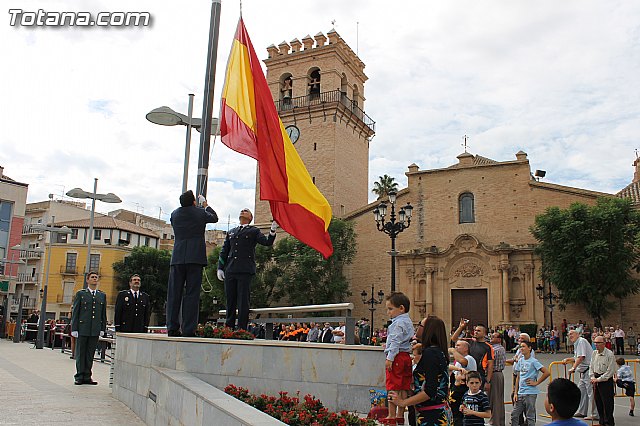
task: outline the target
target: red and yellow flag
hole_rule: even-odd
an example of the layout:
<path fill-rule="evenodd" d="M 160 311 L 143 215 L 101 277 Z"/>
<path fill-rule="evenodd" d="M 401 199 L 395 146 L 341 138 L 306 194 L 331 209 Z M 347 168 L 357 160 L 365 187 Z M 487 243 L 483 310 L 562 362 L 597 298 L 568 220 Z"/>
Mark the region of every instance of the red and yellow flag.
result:
<path fill-rule="evenodd" d="M 327 258 L 334 252 L 328 231 L 332 213 L 330 205 L 314 184 L 308 172 L 286 132 L 276 110 L 270 90 L 242 19 L 240 18 L 230 54 L 222 96 L 220 128 L 222 142 L 231 149 L 254 158 L 258 161 L 260 177 L 260 199 L 269 201 L 273 217 L 284 230 L 302 242 L 315 249 Z"/>

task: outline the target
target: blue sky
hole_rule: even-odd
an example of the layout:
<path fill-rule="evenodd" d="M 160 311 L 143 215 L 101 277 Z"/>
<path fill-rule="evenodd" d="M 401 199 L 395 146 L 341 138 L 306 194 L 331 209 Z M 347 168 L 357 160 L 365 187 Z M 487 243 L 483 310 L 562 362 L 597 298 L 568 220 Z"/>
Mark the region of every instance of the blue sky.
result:
<path fill-rule="evenodd" d="M 546 169 L 548 182 L 614 193 L 631 182 L 640 121 L 640 2 L 624 1 L 404 1 L 393 7 L 386 1 L 243 1 L 243 18 L 259 57 L 266 58 L 266 46 L 330 30 L 333 26 L 366 64 L 365 110 L 376 122 L 377 133 L 370 146 L 370 187 L 378 175 L 389 174 L 405 186 L 407 165 L 415 162 L 422 169 L 445 167 L 455 163 L 466 133 L 471 152 L 500 161 L 513 160 L 520 149 L 528 153 L 532 169 Z M 201 115 L 210 7 L 209 0 L 71 1 L 8 0 L 2 5 L 27 11 L 148 11 L 154 23 L 148 28 L 21 28 L 9 26 L 9 13 L 0 25 L 0 50 L 6 61 L 0 81 L 0 162 L 8 176 L 30 184 L 28 202 L 45 200 L 50 192 L 58 196 L 74 186 L 90 190 L 95 176 L 99 178 L 98 192 L 116 192 L 124 201 L 120 207 L 162 217 L 175 208 L 181 187 L 185 127 L 162 127 L 147 122 L 145 114 L 163 104 L 186 114 L 189 93 L 195 93 L 195 116 Z M 240 208 L 253 205 L 256 163 L 216 143 L 211 155 L 208 199 L 222 217 L 235 219 Z M 238 0 L 222 0 L 215 106 L 219 104 L 226 62 L 238 16 Z M 193 133 L 189 187 L 195 186 L 198 134 Z M 113 207 L 98 203 L 100 212 Z"/>

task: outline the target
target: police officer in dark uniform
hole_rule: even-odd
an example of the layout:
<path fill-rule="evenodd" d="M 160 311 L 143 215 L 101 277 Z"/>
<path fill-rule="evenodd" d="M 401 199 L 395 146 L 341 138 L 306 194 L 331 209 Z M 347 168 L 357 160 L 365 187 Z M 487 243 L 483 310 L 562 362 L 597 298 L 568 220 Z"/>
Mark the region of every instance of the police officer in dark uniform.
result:
<path fill-rule="evenodd" d="M 256 244 L 267 246 L 273 245 L 276 235 L 277 223 L 273 220 L 268 237 L 263 235 L 257 227 L 249 225 L 253 218 L 251 211 L 245 208 L 240 213 L 239 217 L 240 225 L 230 231 L 227 235 L 219 257 L 217 275 L 219 280 L 224 281 L 224 285 L 227 303 L 225 326 L 232 328 L 236 325 L 236 307 L 238 311 L 238 329 L 247 330 L 250 305 L 250 287 L 251 281 L 256 272 L 255 253 Z"/>
<path fill-rule="evenodd" d="M 146 333 L 149 325 L 151 311 L 149 295 L 147 293 L 140 291 L 141 281 L 139 275 L 135 274 L 131 276 L 129 281 L 130 289 L 121 291 L 118 294 L 115 306 L 115 311 L 114 324 L 116 332 L 133 333 Z"/>
<path fill-rule="evenodd" d="M 87 283 L 88 287 L 77 292 L 73 304 L 71 328 L 72 336 L 76 338 L 75 358 L 76 362 L 75 386 L 84 384 L 97 385 L 98 383 L 92 380 L 92 370 L 93 360 L 99 337 L 104 335 L 107 323 L 106 312 L 106 294 L 97 289 L 99 275 L 95 272 L 89 272 L 87 276 Z"/>

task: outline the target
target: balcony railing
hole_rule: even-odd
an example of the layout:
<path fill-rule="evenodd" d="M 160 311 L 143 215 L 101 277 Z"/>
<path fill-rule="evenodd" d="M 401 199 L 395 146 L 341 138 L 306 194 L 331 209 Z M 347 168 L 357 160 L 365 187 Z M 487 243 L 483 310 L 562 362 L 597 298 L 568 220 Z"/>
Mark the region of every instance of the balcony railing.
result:
<path fill-rule="evenodd" d="M 23 301 L 23 309 L 32 309 L 36 307 L 36 302 L 37 302 L 35 298 L 24 298 Z M 14 306 L 19 307 L 20 298 L 13 298 L 10 302 L 10 304 Z M 14 309 L 17 313 L 17 309 L 13 308 Z"/>
<path fill-rule="evenodd" d="M 28 235 L 41 234 L 44 232 L 41 230 L 37 229 L 32 226 L 34 225 L 26 224 L 28 225 L 23 225 L 22 231 L 22 235 Z"/>
<path fill-rule="evenodd" d="M 17 280 L 18 283 L 35 283 L 39 282 L 39 273 L 18 273 Z"/>
<path fill-rule="evenodd" d="M 43 253 L 41 252 L 36 251 L 32 250 L 20 250 L 20 254 L 19 255 L 20 259 L 25 260 L 38 260 L 42 258 Z"/>
<path fill-rule="evenodd" d="M 77 266 L 73 266 L 64 265 L 60 266 L 60 273 L 64 275 L 78 275 L 78 273 Z"/>
<path fill-rule="evenodd" d="M 291 111 L 297 108 L 319 106 L 325 106 L 329 107 L 333 103 L 339 103 L 347 110 L 362 121 L 372 132 L 375 132 L 375 121 L 370 117 L 353 101 L 347 97 L 345 93 L 338 90 L 317 93 L 291 98 L 286 98 L 275 102 L 278 112 L 284 112 Z"/>

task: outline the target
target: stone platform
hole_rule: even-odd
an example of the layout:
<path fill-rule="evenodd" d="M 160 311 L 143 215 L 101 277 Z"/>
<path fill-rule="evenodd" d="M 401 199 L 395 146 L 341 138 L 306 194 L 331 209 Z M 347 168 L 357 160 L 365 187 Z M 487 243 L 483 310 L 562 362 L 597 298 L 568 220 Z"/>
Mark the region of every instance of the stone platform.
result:
<path fill-rule="evenodd" d="M 347 410 L 366 414 L 370 408 L 369 388 L 384 389 L 384 353 L 380 347 L 257 340 L 248 341 L 223 339 L 181 338 L 150 334 L 118 334 L 117 339 L 113 396 L 123 402 L 149 424 L 159 424 L 160 417 L 170 416 L 179 421 L 194 419 L 195 424 L 207 424 L 195 417 L 196 404 L 192 396 L 182 397 L 192 392 L 177 391 L 169 393 L 164 384 L 167 378 L 175 383 L 178 376 L 185 379 L 187 383 L 196 383 L 184 375 L 175 376 L 175 373 L 185 373 L 220 390 L 231 384 L 248 388 L 252 393 L 276 395 L 282 390 L 294 394 L 299 391 L 301 397 L 308 393 L 320 399 L 330 411 Z M 245 413 L 256 420 L 248 424 L 261 424 L 255 413 Z"/>

